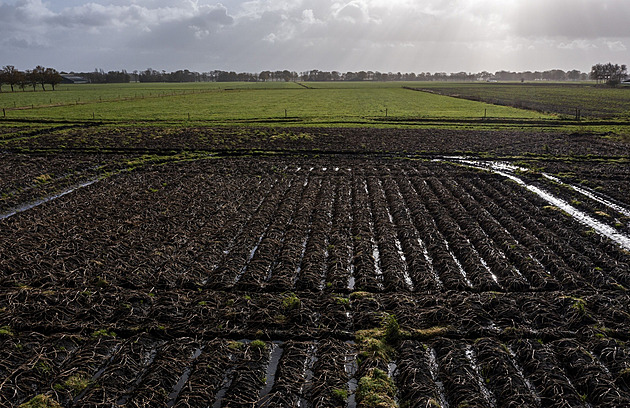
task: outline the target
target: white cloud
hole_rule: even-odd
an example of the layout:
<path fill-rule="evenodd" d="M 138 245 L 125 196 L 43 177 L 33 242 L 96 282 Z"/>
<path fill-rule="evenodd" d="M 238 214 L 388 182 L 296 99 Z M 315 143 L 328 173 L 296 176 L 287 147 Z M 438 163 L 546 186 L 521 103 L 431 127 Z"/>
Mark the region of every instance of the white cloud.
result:
<path fill-rule="evenodd" d="M 610 41 L 606 42 L 606 45 L 610 51 L 620 52 L 627 51 L 625 44 L 620 41 Z"/>

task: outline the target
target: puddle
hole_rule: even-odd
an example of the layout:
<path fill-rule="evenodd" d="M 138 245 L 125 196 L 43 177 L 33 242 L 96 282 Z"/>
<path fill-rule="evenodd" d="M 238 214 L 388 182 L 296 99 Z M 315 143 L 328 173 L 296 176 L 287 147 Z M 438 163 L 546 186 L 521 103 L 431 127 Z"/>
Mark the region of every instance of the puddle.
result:
<path fill-rule="evenodd" d="M 467 345 L 465 349 L 465 355 L 475 373 L 475 379 L 477 380 L 481 393 L 484 397 L 491 407 L 497 407 L 497 403 L 494 396 L 488 389 L 485 385 L 485 382 L 481 374 L 481 371 L 476 361 L 476 357 L 471 345 Z"/>
<path fill-rule="evenodd" d="M 115 358 L 118 352 L 122 347 L 122 342 L 114 346 L 109 353 L 106 358 L 105 362 L 96 372 L 92 377 L 89 384 L 94 384 L 102 375 L 105 371 L 111 364 Z M 73 404 L 76 405 L 79 400 L 82 399 L 85 394 L 92 388 L 88 386 L 76 396 L 73 400 Z"/>
<path fill-rule="evenodd" d="M 401 243 L 395 232 L 394 234 L 394 243 L 396 247 L 399 256 L 402 261 L 402 270 L 403 278 L 409 290 L 413 292 L 414 288 L 413 282 L 409 274 L 408 269 L 408 265 L 406 257 L 404 254 Z M 395 231 L 396 225 L 390 211 L 386 205 L 385 209 L 387 213 L 390 224 Z M 378 181 L 381 191 L 383 189 L 382 182 L 379 179 Z"/>
<path fill-rule="evenodd" d="M 380 291 L 383 289 L 383 273 L 380 266 L 380 253 L 377 245 L 374 241 L 372 237 L 370 239 L 372 246 L 372 255 L 374 262 L 374 266 L 375 274 L 377 281 L 377 285 Z"/>
<path fill-rule="evenodd" d="M 448 408 L 449 406 L 446 397 L 443 382 L 439 380 L 439 376 L 438 375 L 439 371 L 439 367 L 437 361 L 437 355 L 435 349 L 428 347 L 426 351 L 429 364 L 429 371 L 432 379 L 436 386 L 438 394 L 440 405 L 443 408 Z"/>
<path fill-rule="evenodd" d="M 235 369 L 235 366 L 230 366 L 226 371 L 223 378 L 221 385 L 221 389 L 217 392 L 212 408 L 221 408 L 223 400 L 228 390 L 232 383 L 233 377 L 233 373 Z M 231 353 L 228 353 L 228 360 L 233 361 L 235 356 Z"/>
<path fill-rule="evenodd" d="M 410 222 L 415 233 L 416 239 L 421 248 L 430 273 L 436 283 L 438 289 L 443 289 L 443 283 L 433 265 L 433 260 L 429 253 L 426 245 L 420 237 L 419 232 L 414 223 L 406 202 L 400 191 L 397 191 L 398 197 L 402 202 L 405 202 L 404 209 L 408 219 Z M 415 188 L 411 182 L 409 182 L 409 186 L 414 193 L 419 197 L 419 196 Z"/>
<path fill-rule="evenodd" d="M 380 254 L 378 246 L 374 239 L 375 231 L 373 220 L 373 214 L 370 207 L 369 202 L 370 202 L 368 189 L 367 180 L 363 180 L 363 187 L 367 197 L 366 209 L 368 212 L 368 221 L 370 233 L 370 243 L 372 247 L 372 255 L 374 266 L 374 270 L 378 289 L 382 291 L 384 287 L 383 286 L 383 274 L 382 270 L 380 266 Z"/>
<path fill-rule="evenodd" d="M 466 284 L 471 288 L 473 288 L 473 286 L 472 282 L 468 279 L 467 274 L 459 260 L 453 252 L 452 252 L 446 239 L 442 239 L 448 252 L 451 256 L 457 266 L 460 273 L 463 277 Z"/>
<path fill-rule="evenodd" d="M 353 253 L 354 244 L 353 246 L 351 242 L 349 246 L 348 256 L 349 274 L 347 286 L 348 290 L 353 291 L 355 287 L 355 267 L 353 261 L 354 258 Z M 349 222 L 348 225 L 352 226 L 354 223 L 354 218 L 350 210 L 348 213 L 348 218 Z M 350 236 L 350 242 L 352 239 Z"/>
<path fill-rule="evenodd" d="M 275 378 L 278 366 L 284 350 L 282 347 L 282 342 L 275 341 L 271 343 L 270 352 L 270 360 L 266 370 L 266 382 L 264 387 L 260 392 L 259 402 L 256 407 L 268 407 L 268 400 L 265 399 L 271 391 L 273 387 L 275 382 Z"/>
<path fill-rule="evenodd" d="M 618 231 L 614 228 L 599 221 L 574 207 L 565 201 L 536 186 L 528 184 L 520 178 L 508 172 L 518 168 L 495 162 L 483 163 L 472 160 L 461 160 L 460 158 L 459 162 L 473 167 L 491 171 L 513 181 L 534 193 L 552 205 L 562 210 L 582 224 L 591 228 L 599 234 L 615 242 L 625 249 L 630 251 L 630 237 Z"/>
<path fill-rule="evenodd" d="M 314 375 L 314 370 L 313 372 L 314 365 L 318 359 L 317 356 L 317 343 L 309 345 L 307 352 L 307 358 L 304 363 L 304 375 L 305 379 L 304 383 L 300 388 L 300 397 L 298 401 L 298 408 L 307 408 L 309 404 L 306 398 L 305 398 L 312 383 Z"/>
<path fill-rule="evenodd" d="M 408 269 L 408 265 L 406 257 L 404 254 L 401 243 L 396 237 L 394 242 L 398 252 L 399 256 L 403 263 L 402 268 L 403 278 L 405 281 L 409 290 L 413 292 L 414 288 L 413 282 L 409 274 Z"/>
<path fill-rule="evenodd" d="M 250 252 L 246 261 L 244 265 L 241 269 L 238 274 L 234 279 L 234 283 L 238 283 L 244 274 L 245 274 L 248 267 L 250 263 L 258 249 L 263 239 L 266 234 L 266 230 L 265 229 L 265 233 L 259 237 L 258 241 Z"/>
<path fill-rule="evenodd" d="M 127 404 L 128 400 L 134 396 L 134 391 L 141 382 L 145 376 L 148 370 L 148 368 L 154 361 L 158 353 L 158 347 L 160 347 L 166 343 L 166 341 L 161 341 L 153 348 L 149 351 L 145 353 L 143 357 L 142 362 L 143 369 L 139 373 L 136 379 L 129 387 L 125 392 L 125 393 L 115 404 L 123 406 Z"/>
<path fill-rule="evenodd" d="M 324 241 L 325 248 L 319 286 L 318 290 L 322 291 L 326 287 L 326 283 L 328 268 L 328 262 L 330 255 L 329 251 L 330 241 L 330 234 L 332 229 L 333 223 L 333 216 L 331 210 L 334 206 L 338 198 L 337 196 L 337 192 L 335 191 L 332 198 L 332 203 L 330 203 L 330 207 L 326 210 L 326 222 L 327 228 Z"/>
<path fill-rule="evenodd" d="M 390 378 L 394 378 L 397 367 L 397 365 L 394 361 L 390 361 L 392 362 L 388 363 L 388 375 Z"/>
<path fill-rule="evenodd" d="M 203 347 L 196 349 L 193 354 L 190 363 L 188 367 L 186 367 L 183 373 L 176 384 L 173 388 L 172 392 L 168 396 L 169 400 L 167 404 L 169 408 L 174 406 L 177 398 L 181 392 L 188 380 L 192 371 L 192 365 L 197 358 L 202 354 Z"/>
<path fill-rule="evenodd" d="M 498 286 L 502 288 L 503 287 L 499 284 L 497 276 L 495 275 L 485 261 L 478 253 L 480 261 L 482 265 L 490 275 L 493 280 Z"/>
<path fill-rule="evenodd" d="M 37 200 L 33 202 L 21 205 L 13 209 L 6 213 L 0 214 L 0 220 L 5 219 L 17 214 L 28 210 L 43 204 L 64 196 L 73 192 L 77 190 L 91 185 L 97 182 L 98 178 L 84 183 L 73 186 L 57 194 Z"/>
<path fill-rule="evenodd" d="M 541 399 L 532 383 L 526 378 L 524 371 L 516 361 L 516 355 L 510 347 L 506 345 L 506 348 L 509 354 L 511 364 L 514 367 L 518 374 L 524 382 L 530 393 L 536 401 L 539 407 L 541 403 Z"/>
<path fill-rule="evenodd" d="M 239 226 L 239 230 L 237 232 L 230 240 L 223 251 L 224 257 L 222 261 L 223 263 L 227 257 L 230 253 L 235 244 L 242 234 L 245 229 L 245 227 L 259 210 L 263 204 L 266 198 L 265 196 L 261 196 L 254 210 L 249 214 L 244 222 Z M 219 264 L 215 264 L 213 270 L 213 274 L 219 266 Z M 242 201 L 239 205 L 239 210 L 241 210 L 244 205 Z M 258 182 L 258 188 L 262 184 L 262 180 Z M 276 184 L 271 184 L 272 189 Z M 208 278 L 204 279 L 207 283 Z"/>
<path fill-rule="evenodd" d="M 627 217 L 630 217 L 630 210 L 614 203 L 600 196 L 593 192 L 588 189 L 566 183 L 554 176 L 549 175 L 545 173 L 542 173 L 543 177 L 544 177 L 550 180 L 568 187 L 585 196 L 616 211 L 622 214 Z"/>
<path fill-rule="evenodd" d="M 356 377 L 356 374 L 358 370 L 358 365 L 356 359 L 356 355 L 352 352 L 345 355 L 345 363 L 344 368 L 347 375 L 349 379 L 347 383 L 348 391 L 348 396 L 346 408 L 356 408 L 357 404 L 355 395 L 358 387 L 358 381 Z M 351 341 L 346 343 L 354 347 L 355 343 Z"/>
<path fill-rule="evenodd" d="M 307 245 L 309 238 L 311 234 L 311 229 L 309 228 L 307 232 L 307 234 L 302 243 L 301 253 L 300 254 L 299 261 L 297 264 L 295 276 L 293 280 L 293 287 L 298 282 L 299 276 L 301 272 L 301 267 L 307 247 Z"/>
<path fill-rule="evenodd" d="M 417 240 L 418 244 L 420 245 L 422 249 L 423 255 L 427 263 L 427 266 L 432 276 L 435 281 L 438 288 L 441 289 L 443 288 L 443 283 L 440 278 L 437 272 L 433 266 L 433 260 L 429 253 L 427 248 L 423 240 L 418 237 Z"/>

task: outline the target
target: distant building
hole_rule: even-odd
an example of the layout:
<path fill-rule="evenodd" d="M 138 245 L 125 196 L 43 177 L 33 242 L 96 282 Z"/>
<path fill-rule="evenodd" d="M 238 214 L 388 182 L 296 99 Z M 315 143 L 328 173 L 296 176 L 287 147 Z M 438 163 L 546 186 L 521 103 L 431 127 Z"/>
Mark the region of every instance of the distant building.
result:
<path fill-rule="evenodd" d="M 619 84 L 622 86 L 626 86 L 630 87 L 630 79 L 628 79 L 623 81 Z"/>
<path fill-rule="evenodd" d="M 88 79 L 79 76 L 73 75 L 61 74 L 62 80 L 61 84 L 84 84 L 89 83 Z"/>

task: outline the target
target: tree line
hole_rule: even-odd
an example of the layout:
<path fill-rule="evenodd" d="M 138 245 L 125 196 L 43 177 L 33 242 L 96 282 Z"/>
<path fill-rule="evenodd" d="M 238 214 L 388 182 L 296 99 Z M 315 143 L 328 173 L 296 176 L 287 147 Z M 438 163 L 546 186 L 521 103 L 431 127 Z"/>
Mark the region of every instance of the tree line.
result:
<path fill-rule="evenodd" d="M 141 71 L 126 72 L 127 70 L 106 72 L 99 68 L 91 72 L 72 72 L 68 74 L 84 77 L 90 83 L 168 82 L 172 83 L 191 82 L 223 82 L 314 81 L 480 81 L 577 81 L 591 79 L 612 85 L 617 84 L 627 77 L 626 65 L 608 63 L 594 65 L 590 73 L 584 73 L 577 70 L 564 71 L 559 69 L 543 71 L 526 71 L 518 72 L 506 71 L 470 73 L 464 72 L 449 73 L 443 72 L 432 73 L 428 72 L 412 73 L 368 71 L 348 72 L 313 70 L 298 72 L 286 70 L 268 71 L 253 73 L 216 70 L 202 73 L 191 71 L 187 69 L 172 72 L 160 71 L 151 68 Z M 53 90 L 62 80 L 61 74 L 55 69 L 38 66 L 31 70 L 21 71 L 8 64 L 0 70 L 0 92 L 2 84 L 9 85 L 12 92 L 17 88 L 24 90 L 29 86 L 35 90 L 39 85 L 46 91 L 45 85 L 50 85 Z"/>
<path fill-rule="evenodd" d="M 53 68 L 46 68 L 42 66 L 38 66 L 31 70 L 22 71 L 18 70 L 12 65 L 5 65 L 0 71 L 0 93 L 1 91 L 1 86 L 5 84 L 10 86 L 12 93 L 16 87 L 24 91 L 27 87 L 31 86 L 34 92 L 39 84 L 43 90 L 46 90 L 45 85 L 50 85 L 53 91 L 56 85 L 62 82 L 61 74 Z"/>

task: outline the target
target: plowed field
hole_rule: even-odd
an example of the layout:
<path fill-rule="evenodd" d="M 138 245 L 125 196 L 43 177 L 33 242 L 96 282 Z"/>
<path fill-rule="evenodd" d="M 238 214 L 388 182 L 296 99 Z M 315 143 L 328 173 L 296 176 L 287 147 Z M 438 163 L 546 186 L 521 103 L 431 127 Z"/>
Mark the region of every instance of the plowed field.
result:
<path fill-rule="evenodd" d="M 448 152 L 462 151 L 457 144 L 439 146 L 440 154 L 421 154 L 423 140 L 431 147 L 437 139 L 414 139 L 410 130 L 384 154 L 340 151 L 342 135 L 329 138 L 334 154 L 289 151 L 298 141 L 283 141 L 282 154 L 214 154 L 210 152 L 148 159 L 133 155 L 78 152 L 49 161 L 31 153 L 4 153 L 0 187 L 6 195 L 0 209 L 0 406 L 17 406 L 37 398 L 66 407 L 156 406 L 187 407 L 615 407 L 630 406 L 630 244 L 629 233 L 630 211 L 627 146 L 608 141 L 589 146 L 587 138 L 567 138 L 569 148 L 617 154 L 615 161 L 530 159 L 530 169 L 480 157 L 447 156 Z M 363 139 L 368 152 L 379 135 L 348 131 L 347 146 Z M 52 148 L 54 135 L 38 137 L 39 149 Z M 470 143 L 494 143 L 502 150 L 505 142 L 483 136 Z M 409 150 L 396 147 L 408 140 Z M 195 143 L 206 143 L 194 132 Z"/>

